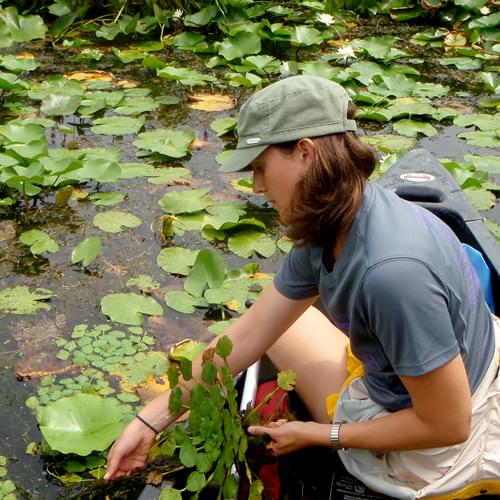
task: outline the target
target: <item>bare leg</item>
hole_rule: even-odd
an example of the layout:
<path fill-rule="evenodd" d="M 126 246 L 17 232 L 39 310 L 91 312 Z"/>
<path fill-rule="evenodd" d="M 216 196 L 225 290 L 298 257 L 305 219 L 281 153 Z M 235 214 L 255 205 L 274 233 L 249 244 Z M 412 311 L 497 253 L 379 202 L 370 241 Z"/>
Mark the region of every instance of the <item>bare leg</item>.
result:
<path fill-rule="evenodd" d="M 322 423 L 329 423 L 329 418 L 326 410 L 325 399 L 331 393 L 338 392 L 347 376 L 346 367 L 347 356 L 346 351 L 347 337 L 331 323 L 329 319 L 314 307 L 310 307 L 280 338 L 269 350 L 268 355 L 279 371 L 293 369 L 297 374 L 296 391 L 306 406 L 315 421 Z"/>

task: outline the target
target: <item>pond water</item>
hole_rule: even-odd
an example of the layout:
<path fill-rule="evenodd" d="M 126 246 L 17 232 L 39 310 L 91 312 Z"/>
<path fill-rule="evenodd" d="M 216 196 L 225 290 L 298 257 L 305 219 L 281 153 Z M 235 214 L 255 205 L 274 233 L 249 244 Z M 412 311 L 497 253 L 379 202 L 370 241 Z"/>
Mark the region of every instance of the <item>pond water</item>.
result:
<path fill-rule="evenodd" d="M 87 191 L 121 191 L 127 197 L 116 209 L 131 212 L 143 221 L 139 227 L 116 234 L 99 231 L 91 222 L 99 207 L 88 201 L 70 201 L 67 207 L 56 206 L 52 195 L 42 201 L 32 212 L 29 225 L 7 209 L 0 209 L 0 218 L 13 221 L 18 233 L 35 226 L 48 232 L 59 242 L 60 250 L 56 253 L 35 258 L 17 239 L 0 241 L 0 274 L 2 289 L 19 285 L 52 290 L 56 295 L 50 300 L 51 310 L 29 315 L 4 315 L 0 317 L 0 422 L 0 454 L 9 457 L 9 478 L 15 482 L 22 498 L 45 499 L 70 496 L 68 492 L 45 468 L 46 462 L 25 452 L 28 444 L 42 440 L 35 417 L 24 401 L 37 392 L 41 378 L 54 372 L 61 377 L 75 375 L 65 371 L 65 363 L 57 358 L 57 339 L 68 338 L 74 326 L 81 323 L 97 325 L 108 321 L 100 309 L 100 299 L 109 293 L 132 290 L 126 284 L 129 279 L 140 274 L 148 275 L 161 284 L 152 294 L 163 307 L 163 320 L 146 319 L 144 330 L 155 338 L 154 350 L 167 351 L 175 343 L 186 338 L 209 339 L 212 335 L 206 331 L 205 309 L 191 315 L 176 312 L 165 305 L 164 295 L 167 290 L 182 288 L 183 279 L 167 274 L 158 267 L 156 259 L 165 242 L 160 235 L 162 211 L 158 203 L 162 195 L 178 187 L 149 184 L 146 176 L 98 186 L 90 183 L 82 187 Z M 184 166 L 192 172 L 191 188 L 211 188 L 211 195 L 220 200 L 248 200 L 255 206 L 252 210 L 269 221 L 271 211 L 259 197 L 235 191 L 229 183 L 240 175 L 221 175 L 214 157 L 228 145 L 209 126 L 215 118 L 235 115 L 235 111 L 207 112 L 192 109 L 187 101 L 192 89 L 154 77 L 152 72 L 139 64 L 118 65 L 113 55 L 107 55 L 101 62 L 82 68 L 82 64 L 68 63 L 64 52 L 38 43 L 18 48 L 32 52 L 44 65 L 29 78 L 41 81 L 51 75 L 95 67 L 113 73 L 117 79 L 135 80 L 142 87 L 151 89 L 153 96 L 175 95 L 181 98 L 180 104 L 163 106 L 157 111 L 145 114 L 145 129 L 170 128 L 193 128 L 198 140 L 189 159 L 169 163 L 170 166 Z M 49 147 L 95 148 L 112 146 L 119 149 L 122 162 L 144 161 L 136 158 L 137 148 L 131 144 L 135 136 L 109 136 L 94 134 L 89 130 L 90 120 L 65 115 L 61 121 L 74 132 L 66 134 L 51 128 L 48 132 Z M 462 161 L 465 153 L 485 155 L 499 154 L 491 149 L 471 146 L 456 136 L 465 128 L 440 125 L 437 137 L 420 139 L 417 144 L 438 156 Z M 89 273 L 70 264 L 71 252 L 78 242 L 91 235 L 99 235 L 103 242 L 103 251 Z M 228 269 L 240 268 L 248 262 L 258 262 L 263 272 L 275 272 L 284 254 L 278 249 L 272 257 L 244 259 L 226 251 L 224 257 Z M 429 66 L 429 80 L 444 81 L 455 86 L 463 84 L 464 73 L 440 68 L 438 74 Z M 210 246 L 198 230 L 174 238 L 173 244 L 192 248 L 202 248 Z M 183 58 L 183 64 L 198 68 L 204 59 L 169 50 L 167 57 Z M 241 101 L 250 93 L 227 87 L 224 91 L 230 93 Z M 386 132 L 379 125 L 367 122 L 367 135 Z M 500 212 L 497 206 L 484 215 L 500 223 Z M 305 51 L 298 56 L 310 61 L 315 56 Z M 462 100 L 473 104 L 478 96 L 472 95 Z M 275 238 L 280 231 L 275 224 L 270 230 Z"/>

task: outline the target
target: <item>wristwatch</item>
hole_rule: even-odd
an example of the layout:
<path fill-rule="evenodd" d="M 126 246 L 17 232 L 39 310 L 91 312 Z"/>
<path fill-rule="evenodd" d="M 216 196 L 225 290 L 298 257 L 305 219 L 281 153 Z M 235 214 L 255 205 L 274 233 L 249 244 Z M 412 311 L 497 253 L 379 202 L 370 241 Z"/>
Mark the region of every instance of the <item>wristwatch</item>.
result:
<path fill-rule="evenodd" d="M 341 422 L 334 422 L 331 427 L 330 438 L 331 448 L 337 450 L 345 450 L 346 448 L 341 445 L 339 439 L 340 429 L 342 425 L 343 424 L 347 422 L 343 421 Z"/>

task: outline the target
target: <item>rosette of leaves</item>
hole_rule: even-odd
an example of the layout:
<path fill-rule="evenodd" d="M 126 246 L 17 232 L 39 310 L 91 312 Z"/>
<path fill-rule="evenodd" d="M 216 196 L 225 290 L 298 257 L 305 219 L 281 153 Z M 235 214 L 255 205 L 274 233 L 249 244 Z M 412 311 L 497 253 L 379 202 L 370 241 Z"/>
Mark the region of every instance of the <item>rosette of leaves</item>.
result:
<path fill-rule="evenodd" d="M 203 355 L 201 381 L 192 378 L 192 361 L 182 358 L 179 365 L 171 364 L 168 371 L 169 382 L 172 388 L 169 403 L 169 410 L 172 415 L 178 415 L 184 410 L 190 410 L 187 425 L 178 424 L 166 434 L 161 445 L 161 453 L 168 456 L 178 455 L 181 462 L 190 472 L 183 488 L 168 487 L 162 491 L 162 498 L 182 498 L 182 492 L 190 492 L 196 495 L 208 485 L 219 488 L 219 498 L 229 499 L 236 497 L 238 486 L 237 477 L 230 471 L 235 464 L 240 477 L 247 477 L 250 482 L 250 498 L 259 498 L 263 488 L 260 481 L 254 479 L 245 455 L 248 447 L 243 418 L 238 410 L 237 393 L 227 360 L 232 350 L 232 344 L 229 338 L 225 336 L 219 339 L 215 348 L 207 349 Z M 182 380 L 197 382 L 189 391 L 189 401 L 184 405 L 181 388 Z M 216 364 L 213 359 L 217 356 L 223 361 Z"/>

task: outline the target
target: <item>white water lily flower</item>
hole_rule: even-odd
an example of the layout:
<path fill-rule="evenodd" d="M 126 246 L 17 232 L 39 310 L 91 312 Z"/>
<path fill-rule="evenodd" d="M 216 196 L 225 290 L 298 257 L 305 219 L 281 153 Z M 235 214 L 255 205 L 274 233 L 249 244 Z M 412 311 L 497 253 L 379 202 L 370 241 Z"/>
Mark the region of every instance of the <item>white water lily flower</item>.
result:
<path fill-rule="evenodd" d="M 337 50 L 337 55 L 341 56 L 341 59 L 346 60 L 349 58 L 355 58 L 357 57 L 353 49 L 350 45 L 346 45 L 341 47 Z"/>
<path fill-rule="evenodd" d="M 334 24 L 334 17 L 331 15 L 327 13 L 318 13 L 316 17 L 316 20 L 321 23 L 327 26 Z"/>
<path fill-rule="evenodd" d="M 172 19 L 181 19 L 183 15 L 183 11 L 180 9 L 176 9 L 172 17 L 174 18 Z"/>
<path fill-rule="evenodd" d="M 489 7 L 485 6 L 484 6 L 480 9 L 480 13 L 483 15 L 487 15 L 491 12 L 490 11 Z"/>

